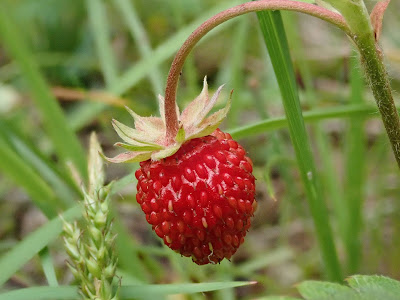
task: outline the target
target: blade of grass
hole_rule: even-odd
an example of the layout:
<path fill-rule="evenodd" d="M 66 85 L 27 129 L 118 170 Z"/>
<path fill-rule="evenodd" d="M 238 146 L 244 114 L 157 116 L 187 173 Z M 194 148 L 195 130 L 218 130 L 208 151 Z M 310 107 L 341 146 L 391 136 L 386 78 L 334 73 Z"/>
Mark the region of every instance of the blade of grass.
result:
<path fill-rule="evenodd" d="M 238 1 L 229 1 L 218 4 L 191 23 L 183 27 L 175 34 L 160 46 L 155 49 L 149 56 L 141 60 L 123 74 L 116 85 L 112 89 L 113 92 L 119 94 L 124 92 L 130 88 L 140 80 L 153 71 L 155 67 L 169 58 L 176 52 L 186 39 L 188 35 L 206 19 L 211 16 L 220 11 L 238 3 Z M 222 25 L 210 32 L 202 41 L 202 42 L 214 34 L 218 33 L 221 30 L 227 27 Z M 234 20 L 228 24 L 231 24 L 236 21 Z"/>
<path fill-rule="evenodd" d="M 66 206 L 69 206 L 74 203 L 74 199 L 80 192 L 75 184 L 68 175 L 58 171 L 55 164 L 39 152 L 36 146 L 32 145 L 13 124 L 9 124 L 1 120 L 0 121 L 0 131 L 13 149 L 20 157 L 24 162 L 24 164 L 28 165 L 33 169 L 47 182 L 59 199 L 63 201 Z"/>
<path fill-rule="evenodd" d="M 248 261 L 240 264 L 237 270 L 237 275 L 246 276 L 250 276 L 258 271 L 274 264 L 279 264 L 292 259 L 296 256 L 291 249 L 287 247 L 280 247 L 282 248 L 275 249 L 266 255 L 261 255 L 254 257 Z"/>
<path fill-rule="evenodd" d="M 238 3 L 238 1 L 227 1 L 216 5 L 208 11 L 200 16 L 194 21 L 191 23 L 181 27 L 181 29 L 166 41 L 155 49 L 146 57 L 137 62 L 120 76 L 117 82 L 116 82 L 106 89 L 116 95 L 121 95 L 140 82 L 144 78 L 154 71 L 154 69 L 173 55 L 178 50 L 180 45 L 185 41 L 186 37 L 206 19 L 222 10 Z M 74 114 L 70 115 L 69 122 L 72 129 L 76 131 L 80 129 L 86 124 L 98 116 L 108 106 L 102 103 L 81 103 L 80 109 L 76 110 Z M 227 27 L 223 24 L 209 33 L 202 41 L 206 40 Z M 229 24 L 233 24 L 237 19 L 233 19 Z"/>
<path fill-rule="evenodd" d="M 229 77 L 223 79 L 228 80 L 225 82 L 231 82 L 232 87 L 236 91 L 234 96 L 236 101 L 232 101 L 231 107 L 229 113 L 229 117 L 227 120 L 227 125 L 230 127 L 234 126 L 239 123 L 237 121 L 242 105 L 243 107 L 241 91 L 243 91 L 243 69 L 244 59 L 248 43 L 246 40 L 248 39 L 248 31 L 250 26 L 249 18 L 245 17 L 240 20 L 240 21 L 236 26 L 236 30 L 235 37 L 232 42 L 232 46 L 230 48 L 231 53 L 231 57 L 227 66 L 227 72 Z"/>
<path fill-rule="evenodd" d="M 62 223 L 61 218 L 57 217 L 47 223 L 26 237 L 0 258 L 0 287 L 16 272 L 31 259 L 42 249 L 57 238 L 62 233 Z M 80 205 L 77 205 L 63 213 L 62 215 L 65 220 L 70 221 L 79 218 L 81 215 L 81 209 Z M 33 295 L 30 299 L 36 299 Z M 11 297 L 6 299 L 12 299 Z"/>
<path fill-rule="evenodd" d="M 344 118 L 350 118 L 363 116 L 364 118 L 379 117 L 376 107 L 363 104 L 365 105 L 344 105 L 327 109 L 317 109 L 303 113 L 304 121 L 308 123 L 317 122 L 322 120 Z M 260 121 L 251 124 L 228 130 L 229 133 L 236 139 L 242 138 L 266 132 L 288 127 L 288 122 L 286 117 L 278 117 Z"/>
<path fill-rule="evenodd" d="M 53 52 L 42 52 L 40 53 L 34 53 L 34 59 L 40 68 L 52 67 L 57 66 L 64 65 L 68 64 L 71 57 L 71 53 Z M 11 80 L 20 75 L 21 71 L 16 63 L 12 61 L 0 67 L 0 79 L 3 83 Z M 97 65 L 93 57 L 86 57 L 78 56 L 74 58 L 75 63 L 81 68 L 91 70 L 97 70 Z"/>
<path fill-rule="evenodd" d="M 286 37 L 281 16 L 279 11 L 272 12 L 257 12 L 258 19 L 262 30 L 267 48 L 270 55 L 282 96 L 284 107 L 288 122 L 290 135 L 292 140 L 302 180 L 305 187 L 307 198 L 313 219 L 322 257 L 325 267 L 325 273 L 330 280 L 338 281 L 342 280 L 342 276 L 331 229 L 328 216 L 328 212 L 318 185 L 316 175 L 316 171 L 310 146 L 303 119 L 296 87 L 294 73 L 290 58 Z"/>
<path fill-rule="evenodd" d="M 346 224 L 346 214 L 347 208 L 345 203 L 342 189 L 338 179 L 338 176 L 333 157 L 332 149 L 329 138 L 321 124 L 318 123 L 311 127 L 313 133 L 317 151 L 320 157 L 320 166 L 318 170 L 323 189 L 322 193 L 326 199 L 332 203 L 334 222 L 333 223 L 337 228 L 341 238 L 345 240 Z M 314 91 L 313 84 L 312 74 L 307 62 L 303 59 L 305 56 L 304 47 L 299 34 L 299 30 L 298 15 L 294 14 L 290 12 L 286 12 L 285 26 L 289 39 L 290 48 L 297 63 L 298 68 L 304 87 L 306 103 L 312 108 L 316 107 L 317 101 L 317 97 Z"/>
<path fill-rule="evenodd" d="M 253 102 L 257 112 L 262 119 L 269 117 L 268 109 L 269 105 L 273 105 L 270 100 L 272 98 L 278 98 L 278 101 L 281 101 L 281 97 L 278 84 L 274 76 L 269 76 L 273 71 L 273 67 L 269 58 L 268 52 L 264 45 L 264 41 L 260 32 L 259 44 L 261 48 L 266 51 L 262 51 L 262 58 L 264 61 L 264 65 L 263 88 L 261 92 L 259 89 L 253 89 Z M 279 241 L 279 246 L 285 246 L 289 244 L 289 237 L 288 232 L 291 212 L 300 212 L 301 206 L 299 202 L 295 200 L 298 194 L 298 186 L 291 184 L 287 184 L 284 195 L 279 200 L 279 226 L 281 230 Z M 265 144 L 265 157 L 269 158 L 264 168 L 263 177 L 267 187 L 271 186 L 272 178 L 271 168 L 268 168 L 268 164 L 272 161 L 274 157 L 284 156 L 288 156 L 288 149 L 286 141 L 286 132 L 273 132 L 268 138 L 270 142 Z M 294 176 L 292 170 L 285 164 L 276 164 L 276 169 L 285 183 L 292 182 Z M 271 199 L 276 199 L 273 191 L 270 195 Z M 276 95 L 272 96 L 270 91 L 275 91 Z M 293 159 L 295 168 L 297 164 Z"/>
<path fill-rule="evenodd" d="M 349 130 L 346 138 L 347 144 L 346 159 L 345 190 L 346 192 L 344 202 L 347 206 L 347 219 L 345 223 L 346 230 L 345 241 L 345 245 L 347 253 L 347 270 L 349 274 L 353 274 L 359 270 L 362 254 L 361 240 L 362 218 L 363 189 L 365 169 L 365 165 L 366 139 L 364 131 L 364 118 L 360 117 L 353 117 L 349 122 Z M 364 86 L 362 74 L 360 70 L 359 60 L 353 55 L 350 62 L 351 69 L 350 78 L 351 92 L 350 99 L 350 103 L 355 105 L 364 103 L 362 94 Z"/>
<path fill-rule="evenodd" d="M 40 258 L 45 276 L 50 287 L 51 286 L 58 286 L 58 283 L 52 258 L 48 247 L 44 247 L 39 253 Z"/>
<path fill-rule="evenodd" d="M 139 280 L 145 282 L 147 281 L 146 275 L 147 275 L 146 269 L 144 267 L 142 262 L 139 258 L 138 251 L 135 247 L 135 240 L 131 236 L 128 231 L 126 227 L 121 223 L 120 218 L 114 218 L 114 227 L 119 237 L 116 240 L 116 248 L 118 255 L 118 263 L 121 268 Z"/>
<path fill-rule="evenodd" d="M 95 39 L 97 51 L 102 69 L 103 75 L 106 81 L 106 87 L 109 91 L 117 81 L 117 74 L 116 67 L 110 41 L 109 40 L 109 30 L 104 3 L 100 0 L 87 0 L 86 3 L 93 34 Z M 134 241 L 118 218 L 116 217 L 114 225 L 118 234 L 118 238 L 116 241 L 116 247 L 118 252 L 119 258 L 118 264 L 120 265 L 133 276 L 144 282 L 146 278 L 146 272 L 134 248 Z M 104 105 L 97 105 L 98 108 L 107 107 Z"/>
<path fill-rule="evenodd" d="M 45 181 L 27 164 L 26 164 L 22 158 L 18 156 L 0 133 L 0 170 L 8 177 L 24 189 L 31 198 L 34 204 L 49 218 L 56 216 L 57 212 L 63 208 L 62 203 L 56 198 L 54 193 Z"/>
<path fill-rule="evenodd" d="M 28 47 L 26 44 L 21 31 L 10 16 L 10 10 L 4 2 L 0 2 L 0 36 L 9 55 L 15 59 L 22 71 L 30 87 L 33 99 L 37 108 L 40 112 L 43 120 L 44 126 L 56 150 L 57 155 L 65 162 L 72 161 L 84 179 L 87 177 L 86 160 L 83 149 L 78 140 L 69 127 L 62 111 L 56 100 L 53 96 L 43 76 L 38 68 Z"/>
<path fill-rule="evenodd" d="M 135 41 L 140 53 L 143 58 L 145 58 L 151 55 L 152 51 L 146 32 L 136 12 L 134 5 L 132 1 L 124 0 L 113 0 L 114 3 L 118 9 L 125 21 L 132 36 Z M 152 72 L 148 74 L 150 80 L 152 85 L 155 96 L 157 96 L 163 92 L 163 77 L 160 72 L 159 68 L 155 67 Z"/>
<path fill-rule="evenodd" d="M 199 81 L 198 71 L 197 69 L 194 54 L 188 56 L 182 71 L 182 79 L 185 83 L 185 90 L 187 91 L 186 95 L 188 95 L 187 99 L 191 99 L 197 96 L 198 90 L 198 84 L 201 79 Z M 176 1 L 172 1 L 171 4 L 173 26 L 177 28 L 182 28 L 186 26 L 185 21 L 185 16 L 187 12 L 185 2 Z"/>
<path fill-rule="evenodd" d="M 117 78 L 117 67 L 110 40 L 110 33 L 107 14 L 105 6 L 105 2 L 98 0 L 87 0 L 86 3 L 90 26 L 93 33 L 94 39 L 96 45 L 97 55 L 98 55 L 102 73 L 106 83 L 106 86 L 110 86 L 116 82 Z"/>
<path fill-rule="evenodd" d="M 189 294 L 213 291 L 233 287 L 238 287 L 253 284 L 256 282 L 236 281 L 238 282 L 224 282 L 202 283 L 170 284 L 139 285 L 135 286 L 121 286 L 119 295 L 121 299 L 150 299 L 150 297 L 155 297 L 164 295 L 183 294 Z M 42 300 L 48 299 L 71 300 L 79 298 L 78 289 L 76 286 L 61 286 L 57 287 L 34 287 L 12 291 L 0 294 L 0 300 L 7 300 L 11 299 L 16 300 L 29 300 L 33 299 Z"/>

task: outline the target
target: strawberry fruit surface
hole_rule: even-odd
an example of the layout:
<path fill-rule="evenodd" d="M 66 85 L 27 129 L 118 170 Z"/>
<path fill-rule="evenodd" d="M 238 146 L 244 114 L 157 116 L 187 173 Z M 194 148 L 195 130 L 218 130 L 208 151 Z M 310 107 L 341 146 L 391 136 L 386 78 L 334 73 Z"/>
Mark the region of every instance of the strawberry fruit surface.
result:
<path fill-rule="evenodd" d="M 217 129 L 213 134 L 188 141 L 173 155 L 158 161 L 148 160 L 140 163 L 141 167 L 135 174 L 138 181 L 136 198 L 156 234 L 162 239 L 167 246 L 184 256 L 191 257 L 196 264 L 218 263 L 225 258 L 230 259 L 244 240 L 246 233 L 250 226 L 256 203 L 254 199 L 255 189 L 255 180 L 252 174 L 252 164 L 250 160 L 245 154 L 245 150 L 227 134 Z"/>
<path fill-rule="evenodd" d="M 256 206 L 255 197 L 255 179 L 252 173 L 252 164 L 245 151 L 230 135 L 219 130 L 218 126 L 226 117 L 230 107 L 231 99 L 227 101 L 225 107 L 208 116 L 216 103 L 223 86 L 219 87 L 213 96 L 209 98 L 207 82 L 205 78 L 202 92 L 180 113 L 175 103 L 173 103 L 177 119 L 176 127 L 167 126 L 166 103 L 163 97 L 159 97 L 160 117 L 141 117 L 127 107 L 135 122 L 135 128 L 129 127 L 113 119 L 113 126 L 125 143 L 119 142 L 114 145 L 129 150 L 111 158 L 106 158 L 109 162 L 120 163 L 140 162 L 140 168 L 135 174 L 138 181 L 136 198 L 156 234 L 161 238 L 167 246 L 184 256 L 192 258 L 194 262 L 200 265 L 211 263 L 218 263 L 225 258 L 229 259 L 243 242 L 251 223 L 251 219 Z M 175 132 L 167 128 L 175 128 Z"/>

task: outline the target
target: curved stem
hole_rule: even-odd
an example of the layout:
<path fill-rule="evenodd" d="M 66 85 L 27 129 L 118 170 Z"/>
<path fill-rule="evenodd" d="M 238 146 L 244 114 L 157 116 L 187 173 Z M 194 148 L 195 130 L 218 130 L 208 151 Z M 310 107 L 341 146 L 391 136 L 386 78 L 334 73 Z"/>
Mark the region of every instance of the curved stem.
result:
<path fill-rule="evenodd" d="M 180 74 L 187 56 L 201 38 L 211 30 L 222 23 L 233 18 L 247 13 L 268 10 L 284 10 L 295 11 L 305 13 L 319 18 L 335 25 L 351 36 L 349 28 L 341 15 L 318 6 L 306 3 L 287 0 L 266 0 L 264 1 L 248 2 L 223 11 L 207 20 L 201 25 L 190 35 L 177 53 L 172 63 L 168 76 L 166 85 L 165 98 L 166 137 L 170 142 L 174 139 L 178 131 L 178 121 L 176 111 L 176 92 Z"/>
<path fill-rule="evenodd" d="M 341 13 L 347 21 L 349 27 L 353 33 L 351 37 L 358 49 L 364 69 L 366 77 L 375 98 L 379 111 L 393 150 L 398 165 L 400 168 L 400 119 L 393 98 L 390 83 L 383 60 L 383 54 L 379 46 L 377 39 L 375 29 L 372 24 L 363 0 L 353 1 L 354 2 L 345 3 L 335 2 L 336 7 Z"/>

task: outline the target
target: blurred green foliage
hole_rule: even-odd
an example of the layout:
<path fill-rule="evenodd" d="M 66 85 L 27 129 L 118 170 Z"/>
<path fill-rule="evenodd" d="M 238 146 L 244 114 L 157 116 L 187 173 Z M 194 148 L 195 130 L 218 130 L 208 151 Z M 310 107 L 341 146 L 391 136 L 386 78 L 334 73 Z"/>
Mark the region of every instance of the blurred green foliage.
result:
<path fill-rule="evenodd" d="M 298 295 L 292 285 L 305 279 L 321 279 L 324 275 L 310 215 L 286 124 L 279 90 L 255 15 L 245 15 L 230 21 L 214 30 L 202 40 L 190 56 L 183 70 L 177 101 L 181 108 L 200 92 L 203 77 L 207 74 L 211 91 L 226 82 L 222 98 L 228 97 L 229 91 L 234 88 L 232 111 L 223 127 L 239 137 L 254 162 L 259 206 L 246 242 L 230 263 L 226 261 L 217 266 L 199 267 L 162 246 L 152 232 L 135 201 L 135 180 L 132 172 L 138 165 L 107 165 L 107 181 L 116 180 L 113 198 L 119 256 L 119 272 L 125 284 L 165 283 L 244 280 L 258 280 L 257 285 L 187 296 L 187 299 L 247 299 L 274 294 Z M 108 99 L 124 101 L 142 115 L 158 114 L 156 96 L 164 86 L 167 73 L 174 54 L 186 38 L 202 21 L 223 9 L 241 3 L 237 1 L 185 0 L 95 0 L 79 1 L 57 0 L 3 0 L 0 6 L 8 16 L 38 70 L 38 76 L 45 80 L 46 90 L 65 118 L 65 124 L 59 120 L 54 120 L 62 130 L 73 132 L 73 140 L 86 150 L 90 131 L 96 130 L 106 155 L 111 156 L 117 152 L 112 146 L 118 140 L 110 125 L 111 117 L 127 124 L 132 122 L 127 112 L 119 105 L 109 105 Z M 282 13 L 295 73 L 296 81 L 324 199 L 327 202 L 340 261 L 346 273 L 380 273 L 400 279 L 398 249 L 400 238 L 399 175 L 368 87 L 358 80 L 360 67 L 350 44 L 341 32 L 321 21 L 292 13 Z M 20 62 L 0 37 L 0 168 L 0 266 L 11 253 L 18 264 L 10 265 L 1 291 L 13 288 L 47 284 L 42 270 L 45 259 L 38 259 L 38 251 L 49 243 L 50 255 L 60 284 L 71 284 L 71 278 L 64 263 L 65 253 L 57 239 L 60 230 L 57 219 L 48 223 L 42 213 L 50 217 L 74 205 L 81 196 L 70 169 L 46 127 L 44 111 L 34 99 L 34 93 Z M 400 89 L 400 40 L 398 11 L 400 4 L 392 0 L 384 21 L 382 44 L 394 90 Z M 126 15 L 136 17 L 135 22 L 129 23 L 122 11 L 127 6 Z M 75 165 L 72 172 L 84 178 L 83 172 Z M 352 223 L 342 222 L 353 218 L 360 227 L 354 229 Z"/>

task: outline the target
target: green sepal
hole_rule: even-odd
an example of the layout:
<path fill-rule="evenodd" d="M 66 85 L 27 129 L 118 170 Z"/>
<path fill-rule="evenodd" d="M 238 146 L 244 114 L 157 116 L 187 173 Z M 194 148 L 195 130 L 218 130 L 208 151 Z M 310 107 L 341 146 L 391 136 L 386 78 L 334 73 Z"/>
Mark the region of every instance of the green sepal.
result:
<path fill-rule="evenodd" d="M 130 151 L 141 152 L 150 151 L 154 151 L 163 149 L 163 147 L 162 146 L 154 145 L 145 145 L 141 146 L 125 144 L 125 143 L 118 142 L 113 145 L 115 146 L 121 147 L 123 148 Z"/>

